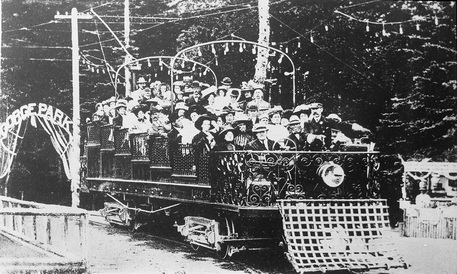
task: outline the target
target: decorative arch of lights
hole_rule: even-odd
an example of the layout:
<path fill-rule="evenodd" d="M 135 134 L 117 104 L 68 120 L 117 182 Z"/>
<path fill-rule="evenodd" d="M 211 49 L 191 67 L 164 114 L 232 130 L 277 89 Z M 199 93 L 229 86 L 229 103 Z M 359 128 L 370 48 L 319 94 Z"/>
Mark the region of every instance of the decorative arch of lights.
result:
<path fill-rule="evenodd" d="M 59 109 L 43 103 L 29 103 L 12 112 L 0 126 L 0 178 L 4 177 L 10 172 L 14 158 L 17 154 L 20 144 L 23 138 L 29 123 L 36 128 L 39 124 L 48 133 L 54 148 L 62 160 L 65 173 L 69 180 L 71 176 L 69 160 L 72 152 L 71 146 L 72 142 L 72 120 L 63 112 Z"/>
<path fill-rule="evenodd" d="M 120 71 L 127 66 L 132 64 L 136 64 L 143 61 L 148 61 L 158 59 L 159 61 L 159 66 L 163 63 L 162 59 L 170 59 L 170 73 L 173 79 L 174 64 L 175 65 L 174 59 L 180 60 L 184 62 L 190 62 L 196 65 L 198 65 L 205 68 L 205 71 L 208 71 L 212 73 L 214 80 L 215 85 L 217 85 L 217 77 L 214 71 L 208 66 L 200 62 L 174 56 L 148 56 L 150 57 L 145 57 L 133 60 L 130 61 L 123 64 L 116 70 L 115 79 L 115 93 L 116 97 L 118 95 L 117 88 L 118 79 Z M 195 66 L 193 68 L 193 70 L 195 70 Z M 173 84 L 173 81 L 170 83 Z"/>
<path fill-rule="evenodd" d="M 228 52 L 227 48 L 229 44 L 239 44 L 240 50 L 241 52 L 243 44 L 248 44 L 253 46 L 253 52 L 256 46 L 258 47 L 273 51 L 280 54 L 281 61 L 283 57 L 287 58 L 290 63 L 292 67 L 292 72 L 286 72 L 285 74 L 286 76 L 291 75 L 292 77 L 293 104 L 295 105 L 296 97 L 296 90 L 295 75 L 296 71 L 295 66 L 291 58 L 284 52 L 280 50 L 267 45 L 265 45 L 255 42 L 244 40 L 218 40 L 216 41 L 212 41 L 194 45 L 181 50 L 175 55 L 175 59 L 172 59 L 172 63 L 176 59 L 183 58 L 179 56 L 186 54 L 185 53 L 193 50 L 197 50 L 197 56 L 201 56 L 201 48 L 206 46 L 210 46 L 213 54 L 216 55 L 216 51 L 214 45 L 220 44 L 224 44 L 226 52 Z M 173 76 L 173 71 L 172 69 L 171 81 L 173 82 L 174 77 Z M 187 57 L 183 57 L 187 61 L 192 61 Z M 170 66 L 172 67 L 175 65 L 173 64 Z"/>

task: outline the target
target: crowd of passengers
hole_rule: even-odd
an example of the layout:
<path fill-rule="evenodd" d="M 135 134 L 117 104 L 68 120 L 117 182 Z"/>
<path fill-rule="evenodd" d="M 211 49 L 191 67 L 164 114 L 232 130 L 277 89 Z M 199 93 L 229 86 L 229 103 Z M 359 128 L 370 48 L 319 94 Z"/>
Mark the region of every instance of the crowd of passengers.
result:
<path fill-rule="evenodd" d="M 264 98 L 264 86 L 244 81 L 240 88 L 232 87 L 231 78 L 225 77 L 219 86 L 210 86 L 190 79 L 174 82 L 171 88 L 169 84 L 157 81 L 149 84 L 143 76 L 137 80 L 137 89 L 124 99 L 111 98 L 96 105 L 96 110 L 87 122 L 94 125 L 111 124 L 118 128 L 127 128 L 129 133 L 147 133 L 152 136 L 162 137 L 181 144 L 191 144 L 196 151 L 206 151 L 260 150 L 307 150 L 311 151 L 336 150 L 342 145 L 351 143 L 351 139 L 347 137 L 356 134 L 367 134 L 369 130 L 355 123 L 344 122 L 337 114 L 330 114 L 324 118 L 322 103 L 300 104 L 293 109 L 285 110 L 280 106 L 271 106 Z"/>

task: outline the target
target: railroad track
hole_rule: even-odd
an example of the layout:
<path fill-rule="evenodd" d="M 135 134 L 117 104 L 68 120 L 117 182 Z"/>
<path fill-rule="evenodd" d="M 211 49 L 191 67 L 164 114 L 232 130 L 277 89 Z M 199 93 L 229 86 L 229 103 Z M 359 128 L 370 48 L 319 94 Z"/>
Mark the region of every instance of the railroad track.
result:
<path fill-rule="evenodd" d="M 217 259 L 216 253 L 206 249 L 201 248 L 196 251 L 192 250 L 191 246 L 187 243 L 177 238 L 177 235 L 159 235 L 144 231 L 141 230 L 133 234 L 137 237 L 147 241 L 158 241 L 166 245 L 179 246 L 181 250 L 184 250 L 189 253 L 199 256 L 211 258 L 222 261 L 228 265 L 228 268 L 233 269 L 241 270 L 246 273 L 257 274 L 271 274 L 284 273 L 291 274 L 295 272 L 290 264 L 285 257 L 281 259 L 281 254 L 275 253 L 275 254 L 267 252 L 249 252 L 240 254 L 239 252 L 229 259 Z M 106 221 L 97 212 L 89 214 L 89 224 L 100 227 L 107 226 L 107 227 L 112 226 Z M 115 229 L 119 229 L 119 233 L 123 234 L 128 230 L 125 228 L 120 226 Z M 267 263 L 277 259 L 279 263 L 269 267 L 268 267 Z"/>

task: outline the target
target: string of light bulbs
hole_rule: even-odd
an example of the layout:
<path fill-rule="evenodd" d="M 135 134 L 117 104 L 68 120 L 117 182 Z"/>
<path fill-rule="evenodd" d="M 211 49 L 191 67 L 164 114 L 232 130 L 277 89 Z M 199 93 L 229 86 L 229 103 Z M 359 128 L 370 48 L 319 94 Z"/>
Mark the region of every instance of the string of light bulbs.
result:
<path fill-rule="evenodd" d="M 331 52 L 315 43 L 311 33 L 310 38 L 307 38 L 306 36 L 290 26 L 279 19 L 273 16 L 271 17 L 273 18 L 291 30 L 299 35 L 299 36 L 294 38 L 294 39 L 298 39 L 302 38 L 305 39 L 318 48 L 342 64 L 350 69 L 376 85 L 382 87 L 382 85 L 366 75 L 366 74 L 360 71 L 332 53 Z M 297 43 L 297 48 L 301 48 L 301 42 L 300 39 Z M 286 44 L 286 50 L 284 51 L 288 51 L 287 45 Z M 327 27 L 325 31 L 328 31 Z"/>
<path fill-rule="evenodd" d="M 425 16 L 414 15 L 411 19 L 402 21 L 387 22 L 383 21 L 382 22 L 370 21 L 367 19 L 361 19 L 355 18 L 355 17 L 344 13 L 340 11 L 336 10 L 334 12 L 343 16 L 350 19 L 351 20 L 360 22 L 366 24 L 366 31 L 369 32 L 370 30 L 370 25 L 382 25 L 383 30 L 382 31 L 383 36 L 387 36 L 387 32 L 386 31 L 385 26 L 391 25 L 391 26 L 395 25 L 399 25 L 399 33 L 403 35 L 403 29 L 402 25 L 410 23 L 415 23 L 416 27 L 416 30 L 419 31 L 420 29 L 420 22 L 423 22 L 433 18 L 435 25 L 439 25 L 439 21 L 438 16 L 434 15 L 434 16 L 429 15 Z"/>

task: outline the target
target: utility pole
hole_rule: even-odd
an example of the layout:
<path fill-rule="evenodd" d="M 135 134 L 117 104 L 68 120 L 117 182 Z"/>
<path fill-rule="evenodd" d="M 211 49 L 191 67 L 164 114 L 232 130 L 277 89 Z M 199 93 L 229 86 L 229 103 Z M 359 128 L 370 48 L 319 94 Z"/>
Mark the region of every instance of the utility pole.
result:
<path fill-rule="evenodd" d="M 258 0 L 259 28 L 259 34 L 258 43 L 269 47 L 270 38 L 269 7 L 269 0 Z M 257 56 L 257 62 L 255 68 L 254 81 L 258 83 L 263 83 L 266 78 L 266 74 L 268 62 L 269 50 L 266 48 L 258 47 Z"/>
<path fill-rule="evenodd" d="M 125 0 L 124 5 L 124 38 L 125 46 L 128 50 L 129 47 L 130 41 L 130 33 L 129 4 L 129 0 Z M 125 66 L 124 72 L 125 80 L 125 96 L 127 97 L 132 92 L 131 81 L 131 73 L 129 67 L 130 66 Z M 125 59 L 125 63 L 128 64 L 131 60 L 131 56 L 128 54 L 126 54 Z"/>
<path fill-rule="evenodd" d="M 79 49 L 78 26 L 78 19 L 92 19 L 92 16 L 87 14 L 78 14 L 76 7 L 71 9 L 71 15 L 56 15 L 54 19 L 71 19 L 72 35 L 72 70 L 73 100 L 73 137 L 72 150 L 70 154 L 71 185 L 72 199 L 72 207 L 78 207 L 80 203 L 79 195 L 80 189 L 80 116 L 80 96 L 79 73 Z"/>

